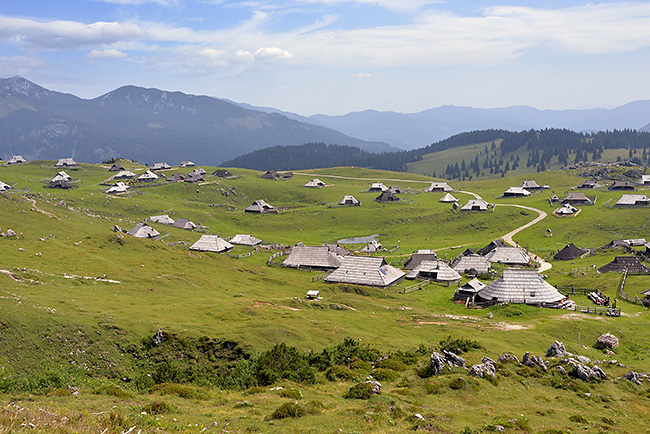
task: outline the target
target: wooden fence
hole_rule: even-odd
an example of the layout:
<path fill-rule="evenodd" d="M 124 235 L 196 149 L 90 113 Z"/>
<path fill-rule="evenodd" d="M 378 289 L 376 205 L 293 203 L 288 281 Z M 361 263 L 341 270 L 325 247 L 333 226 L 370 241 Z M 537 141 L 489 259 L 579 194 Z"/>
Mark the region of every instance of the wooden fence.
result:
<path fill-rule="evenodd" d="M 623 299 L 627 301 L 635 304 L 639 304 L 645 307 L 650 308 L 650 300 L 646 299 L 646 300 L 641 299 L 637 294 L 631 295 L 624 292 L 624 288 L 628 273 L 626 270 L 622 278 L 621 285 L 619 291 L 619 298 Z"/>
<path fill-rule="evenodd" d="M 331 274 L 331 271 L 327 271 L 319 274 L 313 277 L 312 278 L 312 282 L 315 282 L 323 280 L 326 277 L 330 274 Z"/>
<path fill-rule="evenodd" d="M 227 253 L 227 256 L 237 259 L 240 259 L 252 256 L 260 252 L 260 248 L 259 247 L 255 247 L 255 249 L 245 253 L 234 255 L 236 254 Z"/>
<path fill-rule="evenodd" d="M 410 286 L 403 289 L 403 294 L 405 294 L 420 290 L 426 286 L 427 286 L 433 282 L 430 278 L 426 280 L 421 281 L 418 283 Z"/>
<path fill-rule="evenodd" d="M 288 254 L 287 252 L 283 251 L 278 251 L 269 257 L 268 261 L 268 265 L 271 266 L 275 265 L 279 266 L 282 264 L 275 262 L 272 261 L 277 258 Z"/>

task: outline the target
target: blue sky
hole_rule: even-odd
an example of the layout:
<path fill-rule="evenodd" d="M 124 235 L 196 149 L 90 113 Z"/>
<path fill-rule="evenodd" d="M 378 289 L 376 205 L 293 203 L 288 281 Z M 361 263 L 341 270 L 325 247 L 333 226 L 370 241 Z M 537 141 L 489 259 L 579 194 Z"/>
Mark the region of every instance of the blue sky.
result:
<path fill-rule="evenodd" d="M 127 84 L 212 96 L 309 115 L 316 113 L 339 114 L 369 109 L 414 112 L 443 105 L 490 107 L 528 105 L 543 109 L 611 107 L 650 97 L 650 2 L 517 1 L 339 0 L 23 0 L 2 2 L 0 6 L 0 78 L 19 74 L 45 87 L 90 99 Z"/>

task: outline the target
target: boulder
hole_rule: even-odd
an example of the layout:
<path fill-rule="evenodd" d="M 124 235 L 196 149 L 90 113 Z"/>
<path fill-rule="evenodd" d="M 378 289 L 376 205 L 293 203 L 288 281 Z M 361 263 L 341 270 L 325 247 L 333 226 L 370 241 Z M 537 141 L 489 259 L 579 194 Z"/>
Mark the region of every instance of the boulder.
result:
<path fill-rule="evenodd" d="M 567 353 L 564 344 L 556 340 L 547 350 L 545 354 L 545 357 L 563 357 L 567 355 Z"/>
<path fill-rule="evenodd" d="M 603 380 L 607 378 L 607 375 L 599 366 L 595 365 L 597 366 L 593 366 L 592 371 L 594 372 L 595 376 Z"/>
<path fill-rule="evenodd" d="M 430 363 L 427 369 L 433 375 L 439 375 L 443 371 L 445 367 L 446 361 L 444 356 L 438 353 L 434 352 L 430 358 Z"/>
<path fill-rule="evenodd" d="M 619 339 L 615 336 L 609 333 L 606 333 L 597 338 L 596 348 L 601 349 L 616 349 L 619 344 Z"/>
<path fill-rule="evenodd" d="M 639 375 L 637 372 L 633 371 L 629 371 L 621 377 L 617 378 L 618 379 L 626 379 L 633 383 L 640 385 L 641 384 L 640 380 Z"/>
<path fill-rule="evenodd" d="M 153 342 L 154 346 L 158 346 L 159 345 L 165 341 L 165 338 L 162 329 L 159 329 L 156 333 L 154 337 Z"/>
<path fill-rule="evenodd" d="M 498 363 L 513 362 L 519 364 L 520 362 L 518 358 L 514 355 L 505 353 L 499 356 L 497 360 Z"/>
<path fill-rule="evenodd" d="M 469 373 L 470 375 L 483 378 L 487 376 L 492 378 L 496 378 L 496 368 L 494 363 L 485 362 L 480 364 L 474 365 L 470 368 Z"/>
<path fill-rule="evenodd" d="M 539 367 L 543 369 L 545 372 L 547 369 L 547 362 L 543 362 L 545 361 L 540 357 L 533 355 L 530 354 L 530 352 L 526 352 L 523 357 L 522 360 L 522 364 L 523 364 L 530 367 Z"/>
<path fill-rule="evenodd" d="M 369 380 L 365 382 L 373 386 L 372 392 L 373 394 L 377 394 L 380 392 L 382 385 L 377 381 L 373 380 Z"/>
<path fill-rule="evenodd" d="M 445 359 L 450 366 L 465 367 L 465 360 L 459 356 L 449 351 L 445 350 L 443 352 Z"/>
<path fill-rule="evenodd" d="M 577 364 L 579 365 L 576 365 L 573 372 L 580 379 L 585 381 L 590 379 L 594 377 L 594 373 L 590 368 L 585 366 L 581 364 Z"/>

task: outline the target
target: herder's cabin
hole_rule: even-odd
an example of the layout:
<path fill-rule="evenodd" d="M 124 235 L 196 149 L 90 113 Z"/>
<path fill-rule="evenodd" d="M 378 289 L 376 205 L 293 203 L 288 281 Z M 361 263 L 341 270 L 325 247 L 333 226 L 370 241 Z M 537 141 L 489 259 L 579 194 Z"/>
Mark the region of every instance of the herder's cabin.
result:
<path fill-rule="evenodd" d="M 54 167 L 60 168 L 65 167 L 72 168 L 77 167 L 77 163 L 71 158 L 62 158 L 57 161 L 57 163 L 55 163 Z"/>
<path fill-rule="evenodd" d="M 528 196 L 531 194 L 528 190 L 521 187 L 510 187 L 503 193 L 503 197 L 521 197 Z"/>
<path fill-rule="evenodd" d="M 568 203 L 574 206 L 579 205 L 584 205 L 593 204 L 592 200 L 587 197 L 581 192 L 569 192 L 566 197 L 561 200 L 562 204 Z"/>
<path fill-rule="evenodd" d="M 439 282 L 444 282 L 449 283 L 459 281 L 461 278 L 460 274 L 443 261 L 439 260 L 424 260 L 406 275 L 406 279 L 414 279 L 418 278 L 425 279 L 430 279 Z"/>
<path fill-rule="evenodd" d="M 228 171 L 224 169 L 217 169 L 211 174 L 213 175 L 222 178 L 229 178 L 233 177 L 233 174 Z"/>
<path fill-rule="evenodd" d="M 166 170 L 171 169 L 171 166 L 164 162 L 160 163 L 156 163 L 149 169 L 153 171 L 158 170 Z"/>
<path fill-rule="evenodd" d="M 454 190 L 450 187 L 448 183 L 444 182 L 432 182 L 431 185 L 424 190 L 426 192 L 450 192 Z"/>
<path fill-rule="evenodd" d="M 578 258 L 587 252 L 587 250 L 578 247 L 573 243 L 569 243 L 554 256 L 554 260 L 572 260 Z"/>
<path fill-rule="evenodd" d="M 154 238 L 159 237 L 160 233 L 150 226 L 143 222 L 139 222 L 130 232 L 129 230 L 128 235 L 139 238 Z"/>
<path fill-rule="evenodd" d="M 536 181 L 532 180 L 525 180 L 527 181 L 523 181 L 520 187 L 524 189 L 529 191 L 532 190 L 539 190 L 549 188 L 548 186 L 544 185 L 545 186 L 540 186 Z"/>
<path fill-rule="evenodd" d="M 457 302 L 467 303 L 473 301 L 479 292 L 487 286 L 476 278 L 474 278 L 458 288 L 454 295 L 454 301 Z"/>
<path fill-rule="evenodd" d="M 637 182 L 638 185 L 642 186 L 646 186 L 650 185 L 650 175 L 641 175 L 641 177 Z"/>
<path fill-rule="evenodd" d="M 616 202 L 615 206 L 620 207 L 637 207 L 648 206 L 650 203 L 650 199 L 644 194 L 625 194 Z"/>
<path fill-rule="evenodd" d="M 458 273 L 472 275 L 487 274 L 491 265 L 490 261 L 485 257 L 475 254 L 470 255 L 460 255 L 453 261 L 452 268 L 458 272 Z"/>
<path fill-rule="evenodd" d="M 382 191 L 381 195 L 375 198 L 375 201 L 382 203 L 391 202 L 395 202 L 400 200 L 399 197 L 395 196 L 394 194 L 387 190 L 383 192 Z"/>
<path fill-rule="evenodd" d="M 470 199 L 467 203 L 460 208 L 461 211 L 487 211 L 488 209 L 488 204 L 485 200 L 479 199 Z"/>
<path fill-rule="evenodd" d="M 141 175 L 137 178 L 138 181 L 147 182 L 153 182 L 157 180 L 159 176 L 155 174 L 149 170 L 147 170 Z"/>
<path fill-rule="evenodd" d="M 613 261 L 599 268 L 598 271 L 601 273 L 612 272 L 612 271 L 621 273 L 626 272 L 636 274 L 646 274 L 650 272 L 650 269 L 641 262 L 638 257 L 634 256 L 630 257 L 624 257 L 620 256 L 615 258 Z"/>
<path fill-rule="evenodd" d="M 491 262 L 497 262 L 506 265 L 524 266 L 529 264 L 530 258 L 524 251 L 516 247 L 497 247 L 484 257 Z"/>
<path fill-rule="evenodd" d="M 379 182 L 377 183 L 373 183 L 369 189 L 368 188 L 368 192 L 382 192 L 388 190 L 388 186 L 387 188 L 383 183 Z"/>
<path fill-rule="evenodd" d="M 119 194 L 128 192 L 129 188 L 129 186 L 128 186 L 122 182 L 117 182 L 115 186 L 110 187 L 106 192 L 106 193 L 111 194 Z"/>
<path fill-rule="evenodd" d="M 5 192 L 13 188 L 12 187 L 12 186 L 1 181 L 0 182 L 0 192 Z"/>
<path fill-rule="evenodd" d="M 503 241 L 501 238 L 492 241 L 482 248 L 477 252 L 476 252 L 478 255 L 485 256 L 496 248 L 499 247 L 508 247 L 508 244 Z"/>
<path fill-rule="evenodd" d="M 233 249 L 233 245 L 227 241 L 223 239 L 217 235 L 209 235 L 203 234 L 193 245 L 189 247 L 190 250 L 199 251 L 209 252 L 222 253 L 229 251 Z"/>
<path fill-rule="evenodd" d="M 366 253 L 374 253 L 380 251 L 382 247 L 380 243 L 377 241 L 373 239 L 365 246 L 361 249 L 361 252 Z"/>
<path fill-rule="evenodd" d="M 631 183 L 628 181 L 624 181 L 616 180 L 618 181 L 614 181 L 614 183 L 607 188 L 610 190 L 634 190 L 635 186 Z"/>
<path fill-rule="evenodd" d="M 121 170 L 123 171 L 119 171 L 114 177 L 114 179 L 128 179 L 132 178 L 136 176 L 135 173 L 132 172 L 127 170 Z"/>
<path fill-rule="evenodd" d="M 7 161 L 8 166 L 9 165 L 22 164 L 28 162 L 20 155 L 13 155 L 11 159 Z"/>
<path fill-rule="evenodd" d="M 237 234 L 232 238 L 231 238 L 229 242 L 236 245 L 252 246 L 256 246 L 262 243 L 262 240 L 255 237 L 249 234 Z"/>
<path fill-rule="evenodd" d="M 324 281 L 331 283 L 342 283 L 371 286 L 385 288 L 394 284 L 403 279 L 405 273 L 398 269 L 392 266 L 387 264 L 384 258 L 380 257 L 348 256 L 342 258 L 340 267 L 324 278 Z"/>
<path fill-rule="evenodd" d="M 426 260 L 433 261 L 437 260 L 437 255 L 433 250 L 429 249 L 420 249 L 409 258 L 404 264 L 403 268 L 410 270 L 416 268 L 421 262 Z"/>
<path fill-rule="evenodd" d="M 449 193 L 446 193 L 440 200 L 439 198 L 439 202 L 444 203 L 454 203 L 458 201 L 458 199 L 453 196 Z"/>
<path fill-rule="evenodd" d="M 69 175 L 64 171 L 59 171 L 51 180 L 51 182 L 65 181 L 68 182 L 72 181 L 72 177 Z"/>
<path fill-rule="evenodd" d="M 273 206 L 260 199 L 255 201 L 249 206 L 245 208 L 245 212 L 254 213 L 261 213 L 278 212 Z"/>
<path fill-rule="evenodd" d="M 311 180 L 310 181 L 303 185 L 303 187 L 312 188 L 320 188 L 325 186 L 326 184 L 322 181 L 317 178 Z"/>
<path fill-rule="evenodd" d="M 107 170 L 110 172 L 118 172 L 126 170 L 119 164 L 119 163 L 115 163 Z"/>
<path fill-rule="evenodd" d="M 405 192 L 397 185 L 393 185 L 387 190 L 389 191 L 393 194 L 402 194 Z"/>
<path fill-rule="evenodd" d="M 193 230 L 197 225 L 188 219 L 186 218 L 179 218 L 171 225 L 174 227 L 187 230 Z"/>
<path fill-rule="evenodd" d="M 175 221 L 175 220 L 170 217 L 166 214 L 164 215 L 151 216 L 150 215 L 149 220 L 153 222 L 168 225 L 173 225 Z"/>
<path fill-rule="evenodd" d="M 339 205 L 346 206 L 360 206 L 360 202 L 352 195 L 344 195 L 343 199 L 338 203 Z"/>
<path fill-rule="evenodd" d="M 282 264 L 283 267 L 296 268 L 303 268 L 323 271 L 337 269 L 341 264 L 341 257 L 336 254 L 331 252 L 327 246 L 294 246 L 289 254 Z"/>
<path fill-rule="evenodd" d="M 552 305 L 558 303 L 566 297 L 544 280 L 537 270 L 527 269 L 503 269 L 503 277 L 496 280 L 477 293 L 479 298 L 485 301 L 516 303 L 521 303 L 533 305 L 541 305 L 539 304 Z"/>
<path fill-rule="evenodd" d="M 184 168 L 187 167 L 194 167 L 195 165 L 195 163 L 189 160 L 185 160 L 181 162 L 179 166 Z"/>
<path fill-rule="evenodd" d="M 600 187 L 600 185 L 594 180 L 585 180 L 582 184 L 577 187 L 577 188 L 582 189 L 592 189 Z"/>
<path fill-rule="evenodd" d="M 579 210 L 572 205 L 567 203 L 566 203 L 555 211 L 555 214 L 559 216 L 568 216 L 573 215 Z"/>

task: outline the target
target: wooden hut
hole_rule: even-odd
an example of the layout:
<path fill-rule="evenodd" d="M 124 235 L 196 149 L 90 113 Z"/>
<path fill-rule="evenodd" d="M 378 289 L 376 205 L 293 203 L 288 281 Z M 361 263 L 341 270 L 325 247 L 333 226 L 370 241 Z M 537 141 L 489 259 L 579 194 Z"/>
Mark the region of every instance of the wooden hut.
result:
<path fill-rule="evenodd" d="M 458 273 L 475 275 L 482 274 L 487 274 L 491 265 L 490 261 L 486 257 L 476 254 L 471 255 L 459 255 L 452 264 L 452 268 L 458 272 Z"/>
<path fill-rule="evenodd" d="M 199 251 L 210 252 L 223 253 L 229 251 L 233 249 L 233 245 L 227 241 L 223 239 L 217 235 L 209 235 L 203 234 L 193 245 L 189 247 L 190 250 Z"/>
<path fill-rule="evenodd" d="M 427 260 L 433 261 L 437 259 L 437 254 L 433 250 L 429 249 L 421 249 L 412 254 L 411 256 L 404 264 L 403 268 L 409 270 L 416 268 L 422 261 Z"/>
<path fill-rule="evenodd" d="M 277 210 L 271 205 L 260 199 L 255 201 L 249 206 L 245 208 L 245 212 L 254 213 L 262 213 L 277 212 Z"/>
<path fill-rule="evenodd" d="M 450 187 L 448 183 L 444 182 L 433 182 L 423 191 L 428 192 L 449 192 L 453 191 L 452 187 Z"/>
<path fill-rule="evenodd" d="M 160 233 L 150 226 L 143 222 L 139 222 L 141 223 L 136 224 L 134 228 L 127 234 L 138 238 L 154 238 L 159 237 Z"/>
<path fill-rule="evenodd" d="M 578 258 L 587 252 L 587 250 L 578 247 L 573 243 L 569 243 L 554 256 L 554 260 L 572 260 Z"/>
<path fill-rule="evenodd" d="M 341 266 L 324 278 L 324 281 L 330 283 L 342 283 L 371 286 L 385 288 L 398 282 L 403 279 L 405 273 L 398 269 L 386 263 L 385 259 L 381 257 L 351 256 L 344 256 L 341 261 Z"/>
<path fill-rule="evenodd" d="M 360 206 L 360 202 L 352 195 L 344 195 L 343 199 L 338 203 L 339 205 L 346 206 Z"/>
<path fill-rule="evenodd" d="M 179 218 L 171 225 L 174 227 L 186 230 L 193 230 L 197 225 L 188 219 L 186 218 Z"/>
<path fill-rule="evenodd" d="M 545 281 L 537 271 L 533 269 L 503 269 L 503 277 L 496 280 L 478 292 L 478 297 L 485 301 L 516 303 L 521 303 L 535 305 L 543 304 L 552 305 L 561 301 L 566 297 L 557 290 L 557 289 Z"/>
<path fill-rule="evenodd" d="M 382 192 L 379 196 L 375 198 L 375 201 L 382 203 L 391 202 L 395 202 L 400 200 L 399 197 L 395 196 L 394 194 L 387 190 Z"/>
<path fill-rule="evenodd" d="M 331 252 L 327 246 L 294 246 L 287 257 L 282 264 L 283 267 L 296 268 L 303 268 L 319 270 L 332 270 L 338 268 L 341 264 L 341 258 L 336 254 Z"/>
<path fill-rule="evenodd" d="M 626 272 L 636 274 L 646 274 L 650 272 L 649 268 L 641 262 L 639 258 L 635 256 L 628 257 L 618 256 L 611 262 L 599 268 L 598 270 L 600 273 L 613 272 Z"/>
<path fill-rule="evenodd" d="M 408 279 L 414 279 L 418 278 L 425 279 L 430 279 L 439 282 L 444 282 L 449 283 L 459 281 L 461 278 L 460 274 L 443 261 L 439 260 L 423 260 L 412 270 L 405 276 Z"/>
<path fill-rule="evenodd" d="M 454 301 L 456 302 L 460 301 L 464 303 L 470 302 L 474 300 L 479 292 L 487 286 L 475 277 L 458 288 L 454 295 Z"/>
<path fill-rule="evenodd" d="M 262 243 L 262 240 L 255 237 L 249 234 L 237 234 L 228 241 L 232 244 L 248 246 L 256 246 Z"/>
<path fill-rule="evenodd" d="M 153 222 L 168 225 L 173 225 L 176 221 L 170 217 L 166 214 L 163 215 L 149 216 L 149 220 Z"/>

